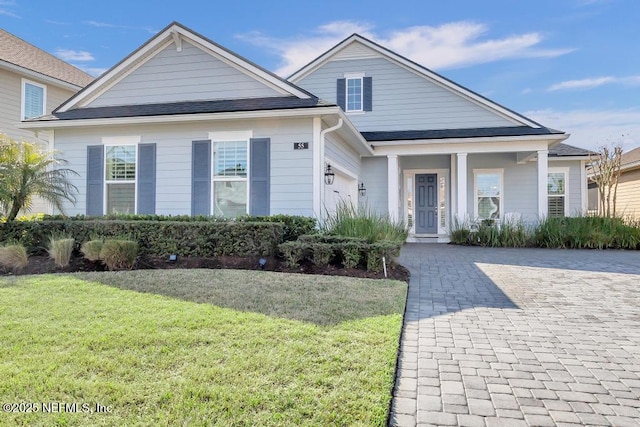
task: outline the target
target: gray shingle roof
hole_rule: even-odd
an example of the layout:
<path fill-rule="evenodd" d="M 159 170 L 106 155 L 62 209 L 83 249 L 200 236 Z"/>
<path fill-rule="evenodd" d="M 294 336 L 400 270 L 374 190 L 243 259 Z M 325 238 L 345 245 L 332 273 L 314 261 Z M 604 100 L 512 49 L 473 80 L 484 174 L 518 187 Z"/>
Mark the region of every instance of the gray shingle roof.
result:
<path fill-rule="evenodd" d="M 562 143 L 553 148 L 549 150 L 549 157 L 562 157 L 585 156 L 589 156 L 591 151 L 577 147 L 567 144 Z"/>
<path fill-rule="evenodd" d="M 4 30 L 0 28 L 0 60 L 74 85 L 83 87 L 89 84 L 94 78 L 88 74 L 52 55 L 40 49 Z"/>
<path fill-rule="evenodd" d="M 478 128 L 454 129 L 422 130 L 396 131 L 384 131 L 362 132 L 366 140 L 370 142 L 398 140 L 437 139 L 466 138 L 487 137 L 514 136 L 553 135 L 560 135 L 565 132 L 544 128 L 533 128 L 526 126 L 515 126 L 513 127 L 500 127 Z"/>
<path fill-rule="evenodd" d="M 68 120 L 135 117 L 190 114 L 235 112 L 320 107 L 332 105 L 315 98 L 302 99 L 291 96 L 286 97 L 274 97 L 203 101 L 195 101 L 167 103 L 97 107 L 91 108 L 80 108 L 62 112 L 55 112 L 50 115 L 30 120 L 36 121 Z"/>

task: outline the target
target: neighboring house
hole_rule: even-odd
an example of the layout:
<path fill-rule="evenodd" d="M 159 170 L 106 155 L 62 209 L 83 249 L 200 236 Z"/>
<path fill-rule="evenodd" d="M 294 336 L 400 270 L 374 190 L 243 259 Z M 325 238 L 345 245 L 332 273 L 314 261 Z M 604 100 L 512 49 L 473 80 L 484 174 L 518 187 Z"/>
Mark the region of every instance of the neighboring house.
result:
<path fill-rule="evenodd" d="M 640 220 L 640 147 L 639 147 L 623 154 L 621 160 L 620 175 L 618 183 L 616 202 L 616 214 L 619 215 Z M 599 206 L 599 192 L 596 184 L 590 178 L 588 200 L 589 198 L 589 213 L 597 213 Z"/>
<path fill-rule="evenodd" d="M 412 237 L 445 237 L 454 218 L 494 218 L 500 220 L 513 215 L 530 221 L 546 215 L 569 215 L 586 211 L 586 151 L 560 143 L 569 135 L 542 126 L 360 36 L 349 37 L 286 80 L 275 75 L 175 22 L 166 28 L 48 116 L 24 121 L 24 129 L 51 131 L 56 146 L 80 175 L 78 204 L 68 209 L 71 214 L 100 215 L 113 212 L 236 216 L 240 214 L 291 214 L 321 217 L 341 199 L 366 203 L 375 210 L 410 223 Z M 326 184 L 328 169 L 335 175 L 332 185 Z"/>
<path fill-rule="evenodd" d="M 35 132 L 18 128 L 20 121 L 50 113 L 53 109 L 92 81 L 93 77 L 71 65 L 5 31 L 0 28 L 0 132 L 16 140 L 25 140 L 39 143 L 46 147 L 48 143 L 48 136 L 46 132 Z M 31 210 L 38 213 L 47 209 L 41 202 L 36 202 Z"/>

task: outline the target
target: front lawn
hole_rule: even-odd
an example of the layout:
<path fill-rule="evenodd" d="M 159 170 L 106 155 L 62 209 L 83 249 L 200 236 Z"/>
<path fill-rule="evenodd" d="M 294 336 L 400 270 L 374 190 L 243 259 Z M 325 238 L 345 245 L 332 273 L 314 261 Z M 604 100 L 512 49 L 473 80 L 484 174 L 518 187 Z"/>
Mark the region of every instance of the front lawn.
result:
<path fill-rule="evenodd" d="M 128 272 L 91 273 L 0 278 L 0 403 L 27 403 L 13 408 L 0 408 L 0 425 L 385 425 L 406 293 L 405 282 L 232 270 L 141 270 Z M 38 411 L 33 413 L 6 413 L 7 409 Z M 110 409 L 98 414 L 96 404 Z"/>

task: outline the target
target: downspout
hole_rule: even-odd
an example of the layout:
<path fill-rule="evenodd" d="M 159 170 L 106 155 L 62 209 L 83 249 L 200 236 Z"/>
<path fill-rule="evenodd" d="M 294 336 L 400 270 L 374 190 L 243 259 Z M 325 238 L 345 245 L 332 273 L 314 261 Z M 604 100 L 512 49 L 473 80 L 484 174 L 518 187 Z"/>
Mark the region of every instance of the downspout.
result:
<path fill-rule="evenodd" d="M 318 218 L 320 223 L 322 223 L 324 218 L 325 210 L 324 203 L 325 199 L 324 194 L 324 181 L 325 159 L 325 135 L 329 133 L 337 130 L 343 126 L 343 119 L 339 118 L 336 125 L 323 130 L 320 133 L 320 165 L 321 179 L 320 204 L 320 210 L 318 213 Z"/>

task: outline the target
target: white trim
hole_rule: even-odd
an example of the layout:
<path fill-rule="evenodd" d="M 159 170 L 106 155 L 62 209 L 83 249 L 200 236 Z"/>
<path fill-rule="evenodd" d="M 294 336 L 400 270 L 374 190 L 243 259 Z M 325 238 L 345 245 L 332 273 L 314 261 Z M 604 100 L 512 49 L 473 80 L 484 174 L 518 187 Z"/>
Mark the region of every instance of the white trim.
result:
<path fill-rule="evenodd" d="M 570 167 L 549 167 L 548 170 L 547 175 L 554 173 L 564 173 L 564 195 L 561 196 L 564 197 L 564 216 L 566 217 L 570 216 L 570 194 L 569 190 L 570 172 Z M 548 178 L 547 180 L 547 208 L 548 206 L 548 200 L 549 196 L 560 196 L 558 195 L 550 195 L 548 191 Z M 548 207 L 547 209 L 547 215 L 548 213 Z"/>
<path fill-rule="evenodd" d="M 208 133 L 208 138 L 211 142 L 211 169 L 209 172 L 211 180 L 211 196 L 210 215 L 216 216 L 214 209 L 215 205 L 215 182 L 246 182 L 246 205 L 245 214 L 249 215 L 250 209 L 250 172 L 251 168 L 250 149 L 250 141 L 253 136 L 253 130 L 245 130 L 243 131 L 212 131 Z M 246 150 L 246 177 L 230 176 L 225 176 L 217 177 L 214 175 L 215 165 L 215 151 L 214 146 L 216 142 L 245 142 Z"/>
<path fill-rule="evenodd" d="M 587 161 L 583 159 L 580 163 L 581 173 L 580 172 L 581 186 L 581 215 L 587 215 L 588 211 L 588 184 L 587 173 L 586 169 Z"/>
<path fill-rule="evenodd" d="M 512 153 L 520 151 L 531 151 L 546 150 L 548 145 L 546 141 L 525 140 L 487 140 L 474 142 L 470 141 L 463 143 L 434 144 L 394 146 L 381 147 L 375 146 L 374 156 L 385 156 L 390 154 L 394 154 L 403 156 L 414 155 L 432 155 L 436 154 L 445 155 L 462 152 L 470 154 L 499 153 Z"/>
<path fill-rule="evenodd" d="M 463 144 L 483 142 L 526 141 L 541 141 L 546 142 L 548 150 L 549 145 L 555 144 L 567 139 L 570 136 L 566 134 L 562 135 L 553 134 L 549 135 L 531 135 L 509 136 L 500 136 L 457 138 L 424 139 L 410 140 L 398 140 L 376 141 L 372 143 L 378 148 L 382 147 L 401 146 L 444 145 Z M 535 150 L 523 149 L 519 146 L 517 150 L 510 151 L 537 151 Z"/>
<path fill-rule="evenodd" d="M 537 178 L 538 186 L 537 184 L 538 204 L 538 217 L 541 219 L 546 218 L 548 215 L 548 150 L 537 150 Z"/>
<path fill-rule="evenodd" d="M 505 190 L 504 187 L 504 169 L 500 168 L 495 168 L 491 169 L 473 169 L 474 183 L 473 201 L 474 205 L 474 219 L 479 219 L 478 210 L 478 197 L 477 174 L 498 174 L 500 182 L 499 203 L 499 215 L 495 220 L 502 220 L 505 214 L 504 209 L 505 204 L 504 197 Z"/>
<path fill-rule="evenodd" d="M 399 217 L 399 195 L 400 191 L 399 178 L 399 163 L 397 155 L 387 155 L 387 170 L 388 192 L 388 209 L 389 217 L 392 221 L 396 221 Z"/>
<path fill-rule="evenodd" d="M 322 119 L 319 117 L 313 117 L 312 122 L 312 189 L 312 208 L 314 216 L 319 219 L 321 214 L 321 209 L 323 205 L 324 177 L 324 161 L 322 157 L 321 143 L 322 123 Z"/>
<path fill-rule="evenodd" d="M 103 183 L 103 215 L 108 215 L 108 184 L 134 184 L 134 212 L 131 214 L 137 214 L 138 210 L 138 188 L 139 162 L 139 145 L 141 141 L 141 136 L 120 136 L 116 137 L 102 137 L 103 153 L 103 166 L 104 170 Z M 116 146 L 135 146 L 135 176 L 133 181 L 109 180 L 106 179 L 107 149 L 109 147 L 113 147 Z"/>
<path fill-rule="evenodd" d="M 295 84 L 330 60 L 330 58 L 354 42 L 358 42 L 420 76 L 433 82 L 444 88 L 449 90 L 477 104 L 493 111 L 499 115 L 516 123 L 540 129 L 540 125 L 471 91 L 408 60 L 389 50 L 384 49 L 355 33 L 289 77 L 288 80 Z"/>
<path fill-rule="evenodd" d="M 354 73 L 345 74 L 345 112 L 348 114 L 360 114 L 364 113 L 364 73 L 352 74 Z M 348 109 L 349 103 L 349 80 L 360 80 L 360 109 Z"/>
<path fill-rule="evenodd" d="M 209 53 L 240 70 L 279 92 L 293 95 L 303 99 L 309 99 L 310 95 L 297 87 L 240 58 L 234 54 L 209 41 L 178 24 L 173 24 L 160 33 L 156 35 L 119 64 L 104 74 L 76 96 L 66 101 L 57 111 L 63 112 L 79 105 L 85 105 L 90 102 L 114 84 L 113 82 L 134 71 L 150 58 L 170 44 L 174 42 L 174 34 L 181 36 L 183 40 L 202 48 Z"/>
<path fill-rule="evenodd" d="M 45 85 L 28 79 L 22 78 L 21 81 L 21 99 L 20 120 L 26 120 L 35 117 L 41 116 L 47 113 L 47 86 Z M 41 88 L 43 91 L 42 110 L 41 114 L 34 116 L 29 117 L 25 117 L 25 105 L 26 85 L 28 84 L 37 87 Z"/>
<path fill-rule="evenodd" d="M 456 193 L 456 200 L 457 218 L 461 221 L 466 221 L 469 215 L 468 210 L 468 162 L 467 164 L 468 157 L 468 153 L 456 153 L 456 182 L 457 186 Z"/>
<path fill-rule="evenodd" d="M 451 175 L 449 169 L 405 169 L 403 172 L 403 183 L 402 194 L 404 210 L 404 218 L 405 224 L 408 224 L 408 179 L 412 180 L 411 193 L 413 197 L 413 204 L 412 208 L 413 214 L 413 222 L 409 234 L 413 237 L 429 237 L 433 234 L 415 234 L 415 175 L 420 174 L 436 174 L 437 178 L 437 192 L 438 196 L 437 217 L 438 235 L 443 234 L 447 234 L 450 227 L 451 214 L 452 210 L 451 205 L 451 188 L 450 179 Z M 445 181 L 445 194 L 449 196 L 445 200 L 445 225 L 441 227 L 440 198 L 440 180 L 443 177 Z"/>
<path fill-rule="evenodd" d="M 74 92 L 82 89 L 82 86 L 63 81 L 53 77 L 27 69 L 23 67 L 1 60 L 0 61 L 0 68 L 4 68 L 11 71 L 18 73 L 23 74 L 31 78 L 42 80 L 47 83 L 58 87 L 74 91 Z"/>

